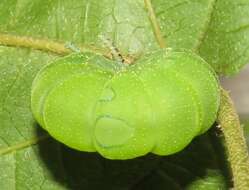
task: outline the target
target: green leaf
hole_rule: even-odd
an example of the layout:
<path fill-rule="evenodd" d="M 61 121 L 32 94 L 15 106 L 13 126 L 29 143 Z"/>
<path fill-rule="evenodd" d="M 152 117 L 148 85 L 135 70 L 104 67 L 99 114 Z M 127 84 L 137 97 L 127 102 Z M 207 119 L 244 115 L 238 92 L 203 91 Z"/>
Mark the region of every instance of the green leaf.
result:
<path fill-rule="evenodd" d="M 81 1 L 75 0 L 68 2 L 52 1 L 50 0 L 45 2 L 40 0 L 34 1 L 29 0 L 25 1 L 20 1 L 17 5 L 14 0 L 4 0 L 0 5 L 1 13 L 0 32 L 22 36 L 29 36 L 63 41 L 64 42 L 72 42 L 99 47 L 105 47 L 103 38 L 111 39 L 116 46 L 124 53 L 136 55 L 158 48 L 153 32 L 143 0 L 111 1 L 104 0 L 100 5 L 97 0 L 87 1 Z M 248 48 L 249 38 L 249 20 L 248 22 L 249 13 L 248 9 L 249 3 L 247 0 L 230 1 L 220 0 L 203 0 L 199 1 L 193 0 L 189 1 L 183 0 L 174 1 L 154 0 L 152 4 L 164 38 L 168 47 L 177 48 L 184 48 L 191 49 L 200 53 L 202 57 L 206 59 L 220 74 L 233 74 L 238 72 L 248 61 L 249 52 Z"/>
<path fill-rule="evenodd" d="M 32 189 L 40 189 L 40 187 L 44 187 L 44 189 L 63 189 L 61 184 L 55 181 L 49 170 L 41 158 L 39 153 L 40 149 L 37 145 L 31 146 L 41 140 L 44 140 L 44 134 L 37 134 L 37 129 L 38 129 L 30 111 L 30 90 L 32 80 L 39 68 L 47 62 L 50 56 L 46 54 L 42 54 L 34 51 L 2 47 L 0 51 L 0 71 L 1 75 L 0 82 L 0 128 L 0 171 L 1 175 L 0 180 L 0 188 L 9 190 L 16 189 L 28 189 L 32 186 Z M 50 161 L 50 167 L 54 167 L 57 172 L 59 172 L 60 167 L 56 158 Z M 52 147 L 56 145 L 47 142 L 47 152 L 52 155 L 55 154 Z"/>
<path fill-rule="evenodd" d="M 121 52 L 136 57 L 142 54 L 159 48 L 156 35 L 143 0 L 102 0 L 80 0 L 63 1 L 55 0 L 1 0 L 0 6 L 0 66 L 0 189 L 50 189 L 54 190 L 75 188 L 97 189 L 112 185 L 117 189 L 145 189 L 145 187 L 157 187 L 161 189 L 165 187 L 179 188 L 195 182 L 195 178 L 209 180 L 205 174 L 210 169 L 223 169 L 219 159 L 215 157 L 214 149 L 206 137 L 202 137 L 186 150 L 172 157 L 147 157 L 132 161 L 108 161 L 94 154 L 81 153 L 63 148 L 54 141 L 44 138 L 44 133 L 40 133 L 30 110 L 30 89 L 34 76 L 43 66 L 57 57 L 56 53 L 67 53 L 72 50 L 66 46 L 71 42 L 77 47 L 82 45 L 94 51 L 98 49 L 109 49 L 104 39 L 110 39 Z M 192 49 L 198 52 L 221 74 L 234 74 L 247 62 L 249 54 L 248 50 L 249 38 L 248 24 L 249 4 L 248 0 L 179 0 L 175 1 L 155 0 L 151 2 L 167 46 L 177 49 L 182 48 Z M 203 148 L 202 140 L 208 143 L 208 149 Z M 94 184 L 97 178 L 98 183 Z"/>
<path fill-rule="evenodd" d="M 188 190 L 197 190 L 195 189 L 202 190 L 213 190 L 222 189 L 226 189 L 226 186 L 221 182 L 224 180 L 222 176 L 219 172 L 211 170 L 209 171 L 207 171 L 207 176 L 203 179 L 198 180 L 194 182 L 187 187 Z"/>
<path fill-rule="evenodd" d="M 171 1 L 157 0 L 156 1 L 152 1 L 155 8 L 155 11 L 164 36 L 169 47 L 178 48 L 186 48 L 191 49 L 197 52 L 210 64 L 211 64 L 218 73 L 228 75 L 238 73 L 242 66 L 248 63 L 249 59 L 249 51 L 248 47 L 249 41 L 249 0 L 192 0 L 191 1 L 183 0 Z"/>

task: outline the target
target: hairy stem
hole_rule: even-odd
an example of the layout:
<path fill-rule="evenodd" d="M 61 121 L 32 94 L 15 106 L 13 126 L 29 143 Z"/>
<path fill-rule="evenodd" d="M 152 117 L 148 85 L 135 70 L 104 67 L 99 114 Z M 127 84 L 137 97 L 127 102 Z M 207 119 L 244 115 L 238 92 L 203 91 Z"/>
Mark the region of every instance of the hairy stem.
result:
<path fill-rule="evenodd" d="M 232 171 L 234 187 L 237 190 L 249 190 L 249 159 L 246 142 L 244 136 L 242 127 L 240 126 L 240 122 L 232 101 L 227 92 L 223 89 L 221 89 L 221 104 L 218 117 L 218 122 L 223 133 L 225 142 L 225 147 L 227 151 L 228 159 Z"/>

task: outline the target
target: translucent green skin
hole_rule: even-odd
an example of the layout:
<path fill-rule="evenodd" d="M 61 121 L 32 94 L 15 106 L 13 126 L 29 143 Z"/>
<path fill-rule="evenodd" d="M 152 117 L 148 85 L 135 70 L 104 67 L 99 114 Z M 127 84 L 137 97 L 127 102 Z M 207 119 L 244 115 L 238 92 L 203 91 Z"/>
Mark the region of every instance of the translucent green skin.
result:
<path fill-rule="evenodd" d="M 189 52 L 176 52 L 164 50 L 159 50 L 144 57 L 124 70 L 115 70 L 115 63 L 97 55 L 89 54 L 74 54 L 53 62 L 40 71 L 33 82 L 31 100 L 32 111 L 39 124 L 56 139 L 70 147 L 78 150 L 92 152 L 96 151 L 105 157 L 111 159 L 128 159 L 144 155 L 150 152 L 159 155 L 168 155 L 178 152 L 190 143 L 193 138 L 209 129 L 215 120 L 219 105 L 219 86 L 216 75 L 210 66 L 198 56 Z"/>

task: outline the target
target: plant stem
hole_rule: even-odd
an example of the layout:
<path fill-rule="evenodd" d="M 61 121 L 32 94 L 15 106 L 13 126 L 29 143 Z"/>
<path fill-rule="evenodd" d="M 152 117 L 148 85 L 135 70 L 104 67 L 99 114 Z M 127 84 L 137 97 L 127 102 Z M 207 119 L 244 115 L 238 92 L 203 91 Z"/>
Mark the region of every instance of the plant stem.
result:
<path fill-rule="evenodd" d="M 224 135 L 225 147 L 227 151 L 228 161 L 229 161 L 232 172 L 234 187 L 237 190 L 249 190 L 249 159 L 247 147 L 242 128 L 240 124 L 239 118 L 236 112 L 232 101 L 228 93 L 223 89 L 221 89 L 221 103 L 218 118 L 217 120 Z"/>

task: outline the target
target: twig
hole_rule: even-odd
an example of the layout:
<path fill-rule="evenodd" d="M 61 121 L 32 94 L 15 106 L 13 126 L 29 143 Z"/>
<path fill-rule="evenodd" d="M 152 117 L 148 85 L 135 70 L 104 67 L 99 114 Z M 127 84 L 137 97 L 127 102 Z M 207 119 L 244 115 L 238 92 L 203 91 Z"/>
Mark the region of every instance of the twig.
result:
<path fill-rule="evenodd" d="M 217 121 L 220 125 L 220 129 L 221 129 L 224 135 L 225 145 L 227 152 L 228 159 L 232 171 L 234 187 L 237 190 L 249 190 L 249 159 L 247 147 L 242 128 L 240 124 L 239 118 L 236 112 L 232 101 L 228 93 L 223 89 L 221 89 L 221 103 Z"/>

